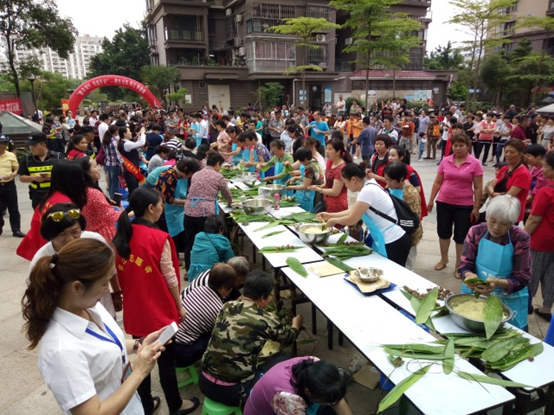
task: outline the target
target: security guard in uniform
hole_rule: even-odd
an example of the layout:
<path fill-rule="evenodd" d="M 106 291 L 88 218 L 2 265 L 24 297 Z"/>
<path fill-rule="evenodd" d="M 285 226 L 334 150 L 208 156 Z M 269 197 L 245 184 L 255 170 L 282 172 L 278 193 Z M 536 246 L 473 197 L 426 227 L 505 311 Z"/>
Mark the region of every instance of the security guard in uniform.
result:
<path fill-rule="evenodd" d="M 56 137 L 56 131 L 53 127 L 54 120 L 51 117 L 47 117 L 44 121 L 43 127 L 42 128 L 42 132 L 45 133 L 48 139 L 47 144 L 48 148 L 53 151 L 58 151 L 58 143 Z"/>
<path fill-rule="evenodd" d="M 28 143 L 31 153 L 21 160 L 18 172 L 21 182 L 25 183 L 29 183 L 29 192 L 33 210 L 37 207 L 48 192 L 50 185 L 52 166 L 65 156 L 58 152 L 49 150 L 47 143 L 49 140 L 45 133 L 35 132 L 29 138 Z"/>
<path fill-rule="evenodd" d="M 10 140 L 5 135 L 0 135 L 0 212 L 7 208 L 9 213 L 10 223 L 12 231 L 14 237 L 24 237 L 25 235 L 20 231 L 21 221 L 21 217 L 18 209 L 17 190 L 14 179 L 17 174 L 18 164 L 16 156 L 7 150 Z M 4 219 L 0 214 L 0 235 L 3 233 Z"/>

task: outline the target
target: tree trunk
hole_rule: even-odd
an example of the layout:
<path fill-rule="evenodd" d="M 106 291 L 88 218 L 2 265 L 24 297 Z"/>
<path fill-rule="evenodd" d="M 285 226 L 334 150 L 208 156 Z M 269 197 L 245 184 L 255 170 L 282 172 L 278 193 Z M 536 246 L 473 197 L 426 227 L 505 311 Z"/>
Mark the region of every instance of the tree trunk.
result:
<path fill-rule="evenodd" d="M 396 91 L 396 69 L 394 69 L 393 72 L 393 83 L 392 87 L 393 89 L 392 93 L 393 95 L 393 99 L 396 99 L 395 95 Z"/>
<path fill-rule="evenodd" d="M 305 78 L 305 69 L 303 69 L 302 72 L 302 85 L 304 97 L 304 108 L 309 112 L 310 108 L 309 107 L 309 101 L 306 87 Z M 305 46 L 304 63 L 304 67 L 307 66 L 308 56 L 308 48 L 309 47 Z"/>
<path fill-rule="evenodd" d="M 369 88 L 369 81 L 370 61 L 370 52 L 368 49 L 366 60 L 366 70 L 365 89 L 365 93 L 364 91 L 365 99 L 365 104 L 366 110 L 368 109 L 369 99 L 369 92 L 368 94 Z"/>
<path fill-rule="evenodd" d="M 6 38 L 7 47 L 8 51 L 7 56 L 8 54 L 8 62 L 16 91 L 16 97 L 20 99 L 20 91 L 19 78 L 15 64 L 14 43 L 13 45 L 11 39 L 8 35 Z"/>

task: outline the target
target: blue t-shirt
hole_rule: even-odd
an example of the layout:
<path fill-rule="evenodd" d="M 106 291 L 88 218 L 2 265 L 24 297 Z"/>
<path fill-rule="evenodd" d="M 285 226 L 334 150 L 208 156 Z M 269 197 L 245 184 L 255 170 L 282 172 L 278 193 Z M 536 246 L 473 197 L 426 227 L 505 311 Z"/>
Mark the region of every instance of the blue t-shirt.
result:
<path fill-rule="evenodd" d="M 362 157 L 370 157 L 374 152 L 374 141 L 377 134 L 377 130 L 372 126 L 368 126 L 361 131 L 357 139 L 361 147 L 361 153 Z"/>
<path fill-rule="evenodd" d="M 319 133 L 316 134 L 315 129 L 319 130 L 320 131 L 329 131 L 329 127 L 327 123 L 323 121 L 318 122 L 314 121 L 313 121 L 308 125 L 314 125 L 316 126 L 310 129 L 311 135 L 314 138 L 319 141 L 324 147 L 325 145 L 325 134 Z"/>

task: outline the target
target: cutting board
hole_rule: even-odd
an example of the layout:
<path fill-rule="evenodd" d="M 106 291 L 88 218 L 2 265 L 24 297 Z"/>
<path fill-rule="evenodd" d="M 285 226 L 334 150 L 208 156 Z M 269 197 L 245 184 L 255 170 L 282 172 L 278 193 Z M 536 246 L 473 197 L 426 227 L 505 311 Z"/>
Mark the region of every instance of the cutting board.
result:
<path fill-rule="evenodd" d="M 325 262 L 320 264 L 310 265 L 306 267 L 309 271 L 316 275 L 320 277 L 324 277 L 333 275 L 344 274 L 344 271 L 337 267 L 329 263 Z"/>

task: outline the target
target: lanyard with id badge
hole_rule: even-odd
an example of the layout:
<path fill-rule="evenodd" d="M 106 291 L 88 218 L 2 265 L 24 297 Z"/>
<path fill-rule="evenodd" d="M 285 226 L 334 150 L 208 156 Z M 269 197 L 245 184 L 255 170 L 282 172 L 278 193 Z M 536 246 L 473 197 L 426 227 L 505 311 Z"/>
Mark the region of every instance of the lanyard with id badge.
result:
<path fill-rule="evenodd" d="M 104 324 L 104 325 L 110 337 L 103 336 L 100 334 L 95 332 L 88 328 L 84 331 L 89 334 L 103 341 L 106 341 L 114 344 L 118 346 L 121 352 L 122 363 L 123 369 L 122 375 L 121 382 L 122 383 L 129 377 L 132 372 L 132 368 L 131 367 L 130 362 L 127 362 L 123 348 L 123 346 L 118 338 L 115 334 L 109 327 L 108 325 Z"/>

